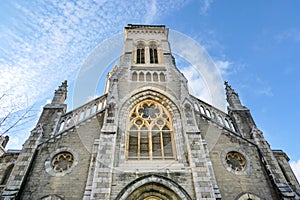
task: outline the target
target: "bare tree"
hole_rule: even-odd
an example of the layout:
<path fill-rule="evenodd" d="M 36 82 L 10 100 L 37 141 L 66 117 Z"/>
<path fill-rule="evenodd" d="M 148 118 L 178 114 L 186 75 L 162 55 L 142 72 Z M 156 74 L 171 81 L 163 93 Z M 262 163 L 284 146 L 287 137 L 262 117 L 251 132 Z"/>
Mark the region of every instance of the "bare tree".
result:
<path fill-rule="evenodd" d="M 28 107 L 28 106 L 27 102 L 25 106 L 23 102 L 21 105 L 17 103 L 19 98 L 5 98 L 9 96 L 8 92 L 0 96 L 0 136 L 6 135 L 10 135 L 13 132 L 18 132 L 23 129 L 24 126 L 28 123 L 34 118 L 36 113 L 33 109 L 33 106 Z M 9 103 L 6 101 L 11 101 L 13 100 L 17 102 L 10 102 Z"/>

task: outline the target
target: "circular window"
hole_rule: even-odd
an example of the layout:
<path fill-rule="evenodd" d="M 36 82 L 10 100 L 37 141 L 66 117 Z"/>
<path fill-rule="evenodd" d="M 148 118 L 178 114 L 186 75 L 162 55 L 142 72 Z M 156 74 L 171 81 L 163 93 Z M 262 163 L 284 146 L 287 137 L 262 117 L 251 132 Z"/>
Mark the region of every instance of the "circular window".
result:
<path fill-rule="evenodd" d="M 63 148 L 60 148 L 51 153 L 49 157 L 46 159 L 45 164 L 45 169 L 47 173 L 53 176 L 63 176 L 67 174 L 72 172 L 74 168 L 78 163 L 78 155 L 75 151 L 70 148 L 66 147 L 61 147 Z"/>
<path fill-rule="evenodd" d="M 74 158 L 72 154 L 69 152 L 62 152 L 57 154 L 56 154 L 53 158 L 51 163 L 54 171 L 57 172 L 62 172 L 67 170 L 71 168 L 74 162 Z"/>
<path fill-rule="evenodd" d="M 228 167 L 232 170 L 238 172 L 242 171 L 246 168 L 247 162 L 247 161 L 243 155 L 238 152 L 234 151 L 233 151 L 226 153 L 225 161 Z"/>

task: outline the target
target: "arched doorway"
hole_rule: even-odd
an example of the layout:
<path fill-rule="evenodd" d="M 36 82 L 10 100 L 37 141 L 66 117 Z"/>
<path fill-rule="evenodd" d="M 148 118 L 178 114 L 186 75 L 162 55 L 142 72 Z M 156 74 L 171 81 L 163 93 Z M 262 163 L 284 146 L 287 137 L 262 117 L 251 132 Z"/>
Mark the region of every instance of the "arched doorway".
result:
<path fill-rule="evenodd" d="M 175 192 L 168 188 L 163 185 L 156 183 L 152 182 L 141 186 L 140 187 L 135 189 L 126 199 L 127 200 L 180 200 L 180 198 Z"/>
<path fill-rule="evenodd" d="M 179 185 L 175 182 L 165 177 L 157 175 L 150 175 L 141 177 L 133 181 L 124 188 L 119 194 L 115 200 L 180 200 L 184 199 L 187 200 L 191 200 L 191 198 L 187 192 Z"/>

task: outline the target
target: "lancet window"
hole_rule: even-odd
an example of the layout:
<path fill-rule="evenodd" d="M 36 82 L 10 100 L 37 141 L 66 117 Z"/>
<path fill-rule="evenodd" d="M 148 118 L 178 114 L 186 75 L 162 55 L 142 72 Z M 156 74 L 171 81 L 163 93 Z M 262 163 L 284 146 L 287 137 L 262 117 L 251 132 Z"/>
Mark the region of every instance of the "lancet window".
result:
<path fill-rule="evenodd" d="M 158 159 L 167 160 L 175 158 L 175 152 L 173 130 L 171 116 L 167 110 L 167 109 L 157 102 L 150 100 L 145 100 L 145 101 L 138 103 L 131 111 L 129 115 L 129 123 L 127 137 L 127 144 L 126 148 L 127 152 L 127 160 L 154 160 Z"/>
<path fill-rule="evenodd" d="M 145 62 L 145 47 L 141 44 L 140 43 L 137 47 L 136 63 L 139 64 L 144 64 Z"/>
<path fill-rule="evenodd" d="M 149 48 L 150 62 L 150 64 L 158 64 L 158 60 L 157 47 L 155 45 L 151 45 Z"/>

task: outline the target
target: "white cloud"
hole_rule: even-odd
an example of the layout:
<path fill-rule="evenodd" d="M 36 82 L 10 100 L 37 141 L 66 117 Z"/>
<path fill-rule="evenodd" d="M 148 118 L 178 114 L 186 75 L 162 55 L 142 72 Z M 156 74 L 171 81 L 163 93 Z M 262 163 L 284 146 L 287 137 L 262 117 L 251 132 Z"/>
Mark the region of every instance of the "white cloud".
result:
<path fill-rule="evenodd" d="M 123 26 L 127 23 L 139 21 L 139 23 L 151 23 L 159 15 L 167 14 L 185 4 L 183 0 L 157 2 L 154 0 L 148 6 L 148 1 L 138 3 L 134 5 L 130 2 L 124 1 L 93 1 L 95 2 L 78 1 L 72 2 L 64 0 L 59 1 L 48 1 L 27 3 L 25 2 L 19 2 L 14 5 L 18 15 L 9 26 L 0 24 L 0 36 L 2 40 L 0 44 L 0 94 L 9 88 L 13 94 L 23 94 L 28 96 L 29 104 L 33 104 L 35 101 L 40 100 L 57 86 L 64 79 L 74 79 L 76 72 L 81 66 L 84 60 L 93 49 L 106 38 L 122 31 Z"/>
<path fill-rule="evenodd" d="M 152 0 L 151 2 L 150 0 L 150 5 L 148 6 L 146 6 L 150 8 L 147 13 L 146 16 L 145 22 L 148 24 L 149 24 L 154 21 L 154 20 L 157 15 L 157 9 L 156 0 Z"/>
<path fill-rule="evenodd" d="M 298 29 L 290 29 L 285 31 L 284 31 L 280 33 L 275 36 L 275 40 L 278 42 L 282 42 L 288 40 L 290 40 L 294 42 L 300 42 L 300 30 Z"/>
<path fill-rule="evenodd" d="M 174 31 L 170 31 L 169 39 L 172 45 L 173 52 L 177 54 L 193 65 L 197 72 L 199 74 L 203 77 L 203 81 L 208 92 L 209 92 L 210 100 L 207 102 L 213 105 L 222 110 L 226 111 L 226 102 L 225 98 L 223 80 L 221 76 L 220 70 L 216 67 L 212 60 L 203 47 L 199 45 L 196 41 L 180 33 Z"/>
<path fill-rule="evenodd" d="M 188 81 L 189 91 L 192 94 L 198 98 L 208 103 L 212 103 L 211 100 L 211 95 L 201 75 L 197 69 L 191 65 L 190 66 L 181 68 L 181 72 L 184 74 Z"/>
<path fill-rule="evenodd" d="M 203 0 L 202 2 L 201 0 L 201 4 L 200 13 L 202 15 L 207 15 L 208 10 L 209 10 L 211 5 L 213 1 L 214 0 Z"/>
<path fill-rule="evenodd" d="M 220 71 L 222 75 L 227 75 L 230 68 L 232 64 L 230 61 L 224 61 L 218 60 L 214 62 L 216 66 Z"/>
<path fill-rule="evenodd" d="M 292 161 L 291 160 L 290 165 L 293 170 L 293 171 L 296 176 L 299 182 L 300 180 L 300 159 L 297 161 Z"/>
<path fill-rule="evenodd" d="M 264 80 L 263 81 L 260 77 L 256 76 L 253 80 L 255 80 L 259 87 L 256 88 L 255 91 L 257 94 L 268 96 L 272 96 L 274 95 L 273 92 L 272 88 L 268 82 Z"/>
<path fill-rule="evenodd" d="M 4 94 L 8 89 L 11 97 L 2 102 L 2 107 L 9 107 L 10 103 L 17 99 L 21 110 L 37 102 L 42 100 L 54 91 L 63 80 L 68 79 L 70 83 L 76 78 L 76 74 L 92 50 L 104 40 L 118 33 L 122 32 L 123 27 L 128 23 L 151 23 L 160 16 L 166 15 L 179 9 L 187 2 L 184 0 L 171 0 L 159 1 L 153 0 L 152 2 L 141 0 L 133 4 L 127 1 L 96 1 L 90 2 L 82 0 L 75 1 L 61 0 L 34 1 L 33 2 L 17 1 L 11 4 L 15 15 L 6 17 L 12 21 L 4 23 L 0 22 L 0 67 L 0 94 Z M 19 140 L 15 139 L 15 143 Z"/>

